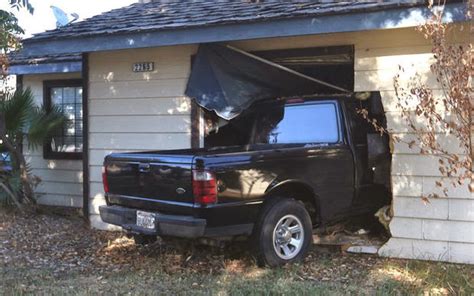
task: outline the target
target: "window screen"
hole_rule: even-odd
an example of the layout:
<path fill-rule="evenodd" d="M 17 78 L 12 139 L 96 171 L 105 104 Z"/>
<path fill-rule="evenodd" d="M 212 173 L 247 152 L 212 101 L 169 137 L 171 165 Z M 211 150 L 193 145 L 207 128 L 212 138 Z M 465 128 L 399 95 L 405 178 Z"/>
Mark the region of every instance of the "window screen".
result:
<path fill-rule="evenodd" d="M 55 158 L 55 157 L 62 158 L 62 157 L 67 158 L 75 155 L 76 159 L 83 151 L 83 140 L 82 136 L 83 122 L 82 97 L 82 87 L 79 81 L 74 80 L 69 82 L 67 81 L 51 83 L 53 85 L 46 85 L 47 90 L 45 92 L 47 102 L 46 105 L 50 107 L 54 105 L 58 107 L 62 111 L 66 118 L 66 122 L 61 130 L 52 136 L 46 145 L 45 150 L 48 157 Z"/>
<path fill-rule="evenodd" d="M 319 103 L 317 104 L 311 104 L 289 105 L 282 107 L 282 111 L 272 109 L 261 117 L 256 132 L 256 143 L 281 144 L 318 143 L 335 143 L 339 141 L 339 126 L 336 105 L 333 103 Z"/>

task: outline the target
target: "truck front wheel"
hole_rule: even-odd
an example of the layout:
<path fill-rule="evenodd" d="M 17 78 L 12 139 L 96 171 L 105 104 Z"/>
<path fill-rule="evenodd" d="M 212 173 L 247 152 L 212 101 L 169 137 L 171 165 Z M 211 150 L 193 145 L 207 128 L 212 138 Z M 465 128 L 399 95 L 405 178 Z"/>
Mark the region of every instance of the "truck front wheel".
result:
<path fill-rule="evenodd" d="M 256 226 L 254 237 L 257 243 L 257 260 L 259 265 L 263 266 L 265 265 L 273 267 L 282 265 L 298 261 L 304 258 L 308 251 L 312 241 L 312 225 L 310 217 L 307 211 L 302 203 L 293 199 L 277 198 L 264 206 L 263 211 Z"/>

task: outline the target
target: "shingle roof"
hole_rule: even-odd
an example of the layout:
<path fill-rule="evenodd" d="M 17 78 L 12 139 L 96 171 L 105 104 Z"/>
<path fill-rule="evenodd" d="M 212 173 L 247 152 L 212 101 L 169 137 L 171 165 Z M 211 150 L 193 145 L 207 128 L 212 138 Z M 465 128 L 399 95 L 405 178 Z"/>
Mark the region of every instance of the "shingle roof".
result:
<path fill-rule="evenodd" d="M 14 52 L 9 55 L 10 66 L 17 65 L 23 65 L 44 64 L 48 63 L 69 62 L 74 62 L 82 60 L 82 54 L 53 54 L 49 55 L 33 56 L 26 55 L 21 51 L 17 51 L 19 52 Z"/>
<path fill-rule="evenodd" d="M 82 21 L 65 26 L 61 28 L 37 34 L 31 38 L 27 39 L 25 43 L 53 39 L 60 39 L 111 34 L 119 34 L 151 31 L 170 30 L 193 27 L 200 27 L 233 23 L 262 22 L 269 20 L 319 16 L 326 15 L 376 11 L 404 7 L 418 6 L 424 2 L 419 0 L 405 1 L 307 1 L 243 0 L 216 0 L 212 1 L 198 0 L 185 0 L 181 1 L 171 0 L 162 0 L 149 3 L 136 3 L 129 6 L 107 12 Z"/>

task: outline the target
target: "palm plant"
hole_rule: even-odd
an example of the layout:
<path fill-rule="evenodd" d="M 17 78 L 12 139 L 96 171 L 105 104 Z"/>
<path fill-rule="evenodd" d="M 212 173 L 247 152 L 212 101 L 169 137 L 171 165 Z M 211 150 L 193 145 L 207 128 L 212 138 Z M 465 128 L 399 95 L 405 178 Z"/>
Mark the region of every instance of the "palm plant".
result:
<path fill-rule="evenodd" d="M 12 185 L 3 183 L 0 187 L 5 191 L 5 187 L 10 188 L 8 195 L 12 203 L 18 205 L 24 202 L 31 203 L 35 203 L 33 185 L 35 181 L 31 174 L 28 164 L 23 153 L 23 142 L 25 139 L 29 150 L 33 150 L 43 145 L 50 136 L 64 125 L 66 119 L 59 108 L 55 106 L 47 110 L 42 106 L 37 106 L 34 101 L 34 97 L 30 88 L 25 89 L 19 89 L 0 100 L 0 134 L 1 146 L 10 153 L 12 162 L 12 174 L 18 177 L 20 182 L 19 190 L 13 190 Z M 5 181 L 9 178 L 1 178 Z"/>

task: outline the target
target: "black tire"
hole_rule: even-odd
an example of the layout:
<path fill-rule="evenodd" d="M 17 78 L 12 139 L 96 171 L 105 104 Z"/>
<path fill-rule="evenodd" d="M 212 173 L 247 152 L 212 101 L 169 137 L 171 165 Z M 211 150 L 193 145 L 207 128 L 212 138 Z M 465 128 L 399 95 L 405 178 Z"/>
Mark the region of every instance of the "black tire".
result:
<path fill-rule="evenodd" d="M 147 245 L 153 243 L 157 241 L 157 236 L 148 235 L 138 234 L 134 234 L 133 237 L 135 244 L 140 245 Z"/>
<path fill-rule="evenodd" d="M 255 245 L 257 262 L 259 266 L 266 266 L 273 267 L 280 266 L 285 264 L 297 262 L 303 259 L 307 254 L 312 243 L 312 226 L 311 219 L 303 203 L 289 198 L 274 198 L 267 203 L 264 207 L 255 228 L 253 238 Z M 302 230 L 298 233 L 288 235 L 297 235 L 301 242 L 297 247 L 289 245 L 290 251 L 293 250 L 292 257 L 288 258 L 282 258 L 285 254 L 283 247 L 277 247 L 281 245 L 276 242 L 278 235 L 282 233 L 277 231 L 277 225 L 285 224 L 286 219 L 294 222 L 294 226 L 297 224 L 301 226 Z M 284 240 L 292 239 L 287 237 L 288 232 L 284 232 L 285 234 Z M 274 231 L 275 235 L 276 240 L 274 238 Z"/>

